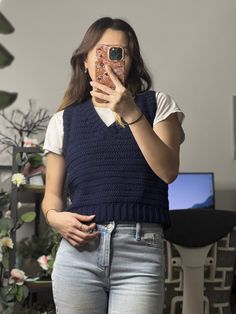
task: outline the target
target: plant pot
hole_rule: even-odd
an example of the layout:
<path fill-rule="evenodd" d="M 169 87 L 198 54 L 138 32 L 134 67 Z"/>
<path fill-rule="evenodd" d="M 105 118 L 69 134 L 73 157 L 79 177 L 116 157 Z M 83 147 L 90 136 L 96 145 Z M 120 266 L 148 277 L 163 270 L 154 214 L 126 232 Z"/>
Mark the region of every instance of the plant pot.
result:
<path fill-rule="evenodd" d="M 22 270 L 25 272 L 26 276 L 34 277 L 39 276 L 40 272 L 41 272 L 41 268 L 40 268 L 39 264 L 36 259 L 29 257 L 25 259 L 24 258 L 22 265 Z"/>

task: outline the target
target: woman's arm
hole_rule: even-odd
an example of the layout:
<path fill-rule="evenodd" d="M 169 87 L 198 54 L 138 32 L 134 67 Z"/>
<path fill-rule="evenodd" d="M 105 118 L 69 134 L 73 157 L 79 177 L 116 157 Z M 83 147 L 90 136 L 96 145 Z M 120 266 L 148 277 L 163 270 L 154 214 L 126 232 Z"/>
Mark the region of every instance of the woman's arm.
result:
<path fill-rule="evenodd" d="M 129 125 L 132 133 L 144 157 L 151 168 L 161 179 L 167 183 L 171 183 L 177 176 L 179 169 L 179 155 L 182 132 L 180 124 L 176 113 L 172 114 L 164 120 L 156 124 L 153 128 L 144 116 L 136 123 Z M 90 82 L 94 89 L 90 92 L 93 97 L 93 101 L 97 106 L 110 108 L 113 111 L 117 113 L 128 123 L 135 121 L 140 115 L 140 111 L 133 98 L 130 92 L 124 87 L 116 76 L 108 66 L 107 71 L 115 86 L 115 90 L 96 82 Z M 104 101 L 103 103 L 97 103 L 95 100 L 96 97 Z M 95 89 L 101 90 L 106 94 L 103 94 Z"/>
<path fill-rule="evenodd" d="M 177 116 L 177 113 L 173 113 L 164 120 L 156 124 L 153 128 L 144 116 L 141 120 L 136 123 L 129 126 L 132 133 L 144 157 L 151 168 L 162 180 L 169 184 L 175 179 L 178 173 L 179 169 L 179 155 L 182 132 L 180 123 Z M 134 110 L 134 111 L 129 114 L 125 120 L 129 123 L 135 120 L 141 113 Z"/>
<path fill-rule="evenodd" d="M 48 210 L 53 208 L 59 211 L 63 211 L 63 202 L 62 197 L 65 178 L 65 163 L 63 157 L 55 153 L 49 152 L 46 159 L 46 181 L 45 192 L 44 197 L 42 203 L 42 210 L 45 216 Z M 48 218 L 50 214 L 52 213 L 48 213 Z"/>
<path fill-rule="evenodd" d="M 63 211 L 63 202 L 62 198 L 66 172 L 65 163 L 63 156 L 56 154 L 52 152 L 47 153 L 46 172 L 46 184 L 44 197 L 42 203 L 42 210 L 45 216 L 47 215 L 47 220 L 50 225 L 54 228 L 66 239 L 74 246 L 78 246 L 85 243 L 94 238 L 98 236 L 98 232 L 89 233 L 94 230 L 97 224 L 91 222 L 95 216 L 80 215 L 80 214 Z M 55 209 L 50 211 L 49 209 Z"/>

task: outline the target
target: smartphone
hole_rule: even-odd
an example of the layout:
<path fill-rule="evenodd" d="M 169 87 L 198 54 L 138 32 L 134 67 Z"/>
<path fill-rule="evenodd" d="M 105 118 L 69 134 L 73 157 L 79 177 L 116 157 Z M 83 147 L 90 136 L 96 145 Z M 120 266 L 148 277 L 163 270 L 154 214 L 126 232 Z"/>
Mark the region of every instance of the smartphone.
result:
<path fill-rule="evenodd" d="M 105 64 L 108 64 L 111 68 L 117 77 L 118 77 L 122 84 L 124 84 L 125 66 L 125 57 L 124 48 L 119 46 L 113 46 L 101 44 L 96 49 L 95 72 L 95 81 L 102 84 L 107 86 L 113 89 L 115 89 L 115 87 L 107 72 L 106 73 Z M 96 101 L 101 102 L 103 101 L 101 100 L 96 98 Z M 103 92 L 101 91 L 99 90 L 99 92 Z"/>

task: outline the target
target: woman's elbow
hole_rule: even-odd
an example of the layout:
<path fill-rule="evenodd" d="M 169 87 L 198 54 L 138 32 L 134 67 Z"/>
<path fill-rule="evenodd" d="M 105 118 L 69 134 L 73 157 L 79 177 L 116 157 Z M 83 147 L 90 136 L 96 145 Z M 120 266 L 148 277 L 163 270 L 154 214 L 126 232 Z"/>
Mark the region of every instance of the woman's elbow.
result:
<path fill-rule="evenodd" d="M 167 184 L 170 184 L 171 183 L 177 178 L 179 171 L 179 167 L 175 167 L 171 169 L 165 169 L 167 170 L 163 171 L 161 175 L 159 173 L 159 177 Z"/>
<path fill-rule="evenodd" d="M 168 184 L 171 184 L 177 178 L 179 171 L 179 164 L 180 164 L 179 160 L 179 156 L 176 156 L 169 165 L 166 165 L 166 169 L 165 169 L 163 181 Z"/>
<path fill-rule="evenodd" d="M 175 180 L 177 177 L 178 173 L 170 173 L 164 177 L 163 180 L 166 184 L 171 184 L 174 180 L 175 182 Z"/>

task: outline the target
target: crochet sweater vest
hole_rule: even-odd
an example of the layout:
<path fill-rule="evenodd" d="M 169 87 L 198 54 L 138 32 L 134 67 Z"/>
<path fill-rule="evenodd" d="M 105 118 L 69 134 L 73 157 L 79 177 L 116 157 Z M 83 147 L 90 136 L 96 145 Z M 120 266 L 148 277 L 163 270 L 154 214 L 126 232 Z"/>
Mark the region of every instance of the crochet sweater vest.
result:
<path fill-rule="evenodd" d="M 146 161 L 128 126 L 124 128 L 119 125 L 115 122 L 111 125 L 108 128 L 97 113 L 90 98 L 83 102 L 77 102 L 65 109 L 63 115 L 64 136 L 63 143 L 63 155 L 65 159 L 67 174 L 67 185 L 71 203 L 65 210 L 86 215 L 96 214 L 95 221 L 98 223 L 113 221 L 121 222 L 125 221 L 159 223 L 166 229 L 170 226 L 170 221 L 168 203 L 168 185 L 155 174 Z M 149 91 L 136 96 L 135 101 L 137 105 L 152 126 L 157 107 L 156 100 L 156 96 L 154 91 Z"/>

